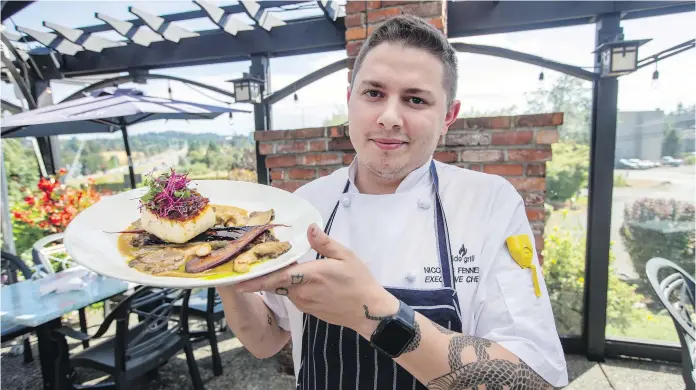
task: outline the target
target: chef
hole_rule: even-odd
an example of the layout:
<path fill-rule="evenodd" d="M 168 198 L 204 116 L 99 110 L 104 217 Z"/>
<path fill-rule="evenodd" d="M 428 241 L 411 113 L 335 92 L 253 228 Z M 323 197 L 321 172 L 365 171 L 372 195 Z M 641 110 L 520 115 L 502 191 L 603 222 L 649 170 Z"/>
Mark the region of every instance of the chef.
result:
<path fill-rule="evenodd" d="M 229 327 L 241 342 L 257 358 L 271 357 L 292 339 L 297 389 L 472 389 L 482 385 L 489 389 L 548 389 L 568 384 L 565 362 L 523 200 L 511 184 L 503 178 L 434 161 L 434 149 L 458 115 L 461 103 L 456 101 L 457 63 L 455 51 L 440 32 L 417 17 L 399 16 L 384 22 L 370 34 L 356 59 L 348 95 L 349 132 L 357 156 L 349 166 L 305 185 L 295 192 L 321 211 L 326 226 L 309 226 L 306 237 L 314 250 L 298 263 L 265 276 L 233 286 L 219 287 Z"/>

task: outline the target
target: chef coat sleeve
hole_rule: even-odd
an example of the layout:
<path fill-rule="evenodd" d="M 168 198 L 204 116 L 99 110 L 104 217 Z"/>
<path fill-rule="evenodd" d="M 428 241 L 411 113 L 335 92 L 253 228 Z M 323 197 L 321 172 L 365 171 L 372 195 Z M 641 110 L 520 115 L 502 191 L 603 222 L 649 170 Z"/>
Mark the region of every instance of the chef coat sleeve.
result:
<path fill-rule="evenodd" d="M 273 313 L 280 327 L 286 331 L 290 331 L 290 322 L 289 317 L 286 306 L 285 307 L 284 297 L 278 295 L 265 292 L 258 292 L 257 294 L 261 297 L 263 301 L 266 305 Z"/>
<path fill-rule="evenodd" d="M 482 256 L 488 266 L 477 291 L 476 308 L 476 336 L 486 338 L 499 344 L 513 353 L 553 386 L 559 387 L 567 385 L 568 381 L 565 358 L 555 324 L 549 296 L 539 262 L 533 233 L 528 220 L 523 199 L 511 184 L 506 180 L 500 186 L 491 205 Z M 528 235 L 533 247 L 533 258 L 541 291 L 541 297 L 536 297 L 530 269 L 523 269 L 514 261 L 507 248 L 506 238 L 521 234 Z"/>

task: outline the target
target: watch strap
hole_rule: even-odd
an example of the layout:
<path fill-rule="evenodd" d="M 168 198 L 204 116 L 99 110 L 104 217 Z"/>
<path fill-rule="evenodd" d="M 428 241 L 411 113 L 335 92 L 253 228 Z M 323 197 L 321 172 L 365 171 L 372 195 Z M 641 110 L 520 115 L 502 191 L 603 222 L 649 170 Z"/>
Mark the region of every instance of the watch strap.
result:
<path fill-rule="evenodd" d="M 397 312 L 396 317 L 401 319 L 408 324 L 413 327 L 415 324 L 415 312 L 410 306 L 399 300 L 399 309 Z"/>
<path fill-rule="evenodd" d="M 385 353 L 393 358 L 400 356 L 401 352 L 391 355 L 388 353 L 376 343 L 377 336 L 381 334 L 390 322 L 399 322 L 406 325 L 412 329 L 415 329 L 415 311 L 409 306 L 399 299 L 399 307 L 397 313 L 392 316 L 382 319 L 371 336 L 370 343 L 376 348 Z M 406 341 L 400 350 L 402 351 L 412 342 L 412 338 Z"/>

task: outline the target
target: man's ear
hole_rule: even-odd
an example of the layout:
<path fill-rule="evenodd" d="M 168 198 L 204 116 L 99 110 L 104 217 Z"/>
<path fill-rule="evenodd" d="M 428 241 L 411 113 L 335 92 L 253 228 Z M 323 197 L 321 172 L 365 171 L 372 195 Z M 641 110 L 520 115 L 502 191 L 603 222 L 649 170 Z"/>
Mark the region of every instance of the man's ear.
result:
<path fill-rule="evenodd" d="M 349 85 L 347 88 L 346 102 L 348 103 L 350 100 L 351 92 L 351 88 Z"/>
<path fill-rule="evenodd" d="M 442 133 L 443 137 L 445 135 L 451 125 L 457 120 L 460 110 L 461 106 L 461 102 L 457 100 L 454 100 L 451 105 L 446 115 Z"/>

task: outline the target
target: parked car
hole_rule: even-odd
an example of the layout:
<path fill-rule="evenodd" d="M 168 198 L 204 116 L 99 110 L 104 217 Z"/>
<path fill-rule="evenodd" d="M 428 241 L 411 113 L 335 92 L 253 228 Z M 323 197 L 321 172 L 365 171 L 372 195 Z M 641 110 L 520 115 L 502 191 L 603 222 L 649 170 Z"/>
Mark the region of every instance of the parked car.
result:
<path fill-rule="evenodd" d="M 638 164 L 637 164 L 626 159 L 619 159 L 616 165 L 616 169 L 641 169 Z"/>
<path fill-rule="evenodd" d="M 670 156 L 663 156 L 661 160 L 662 164 L 677 167 L 682 165 L 684 161 L 682 160 L 684 159 L 676 159 Z"/>

